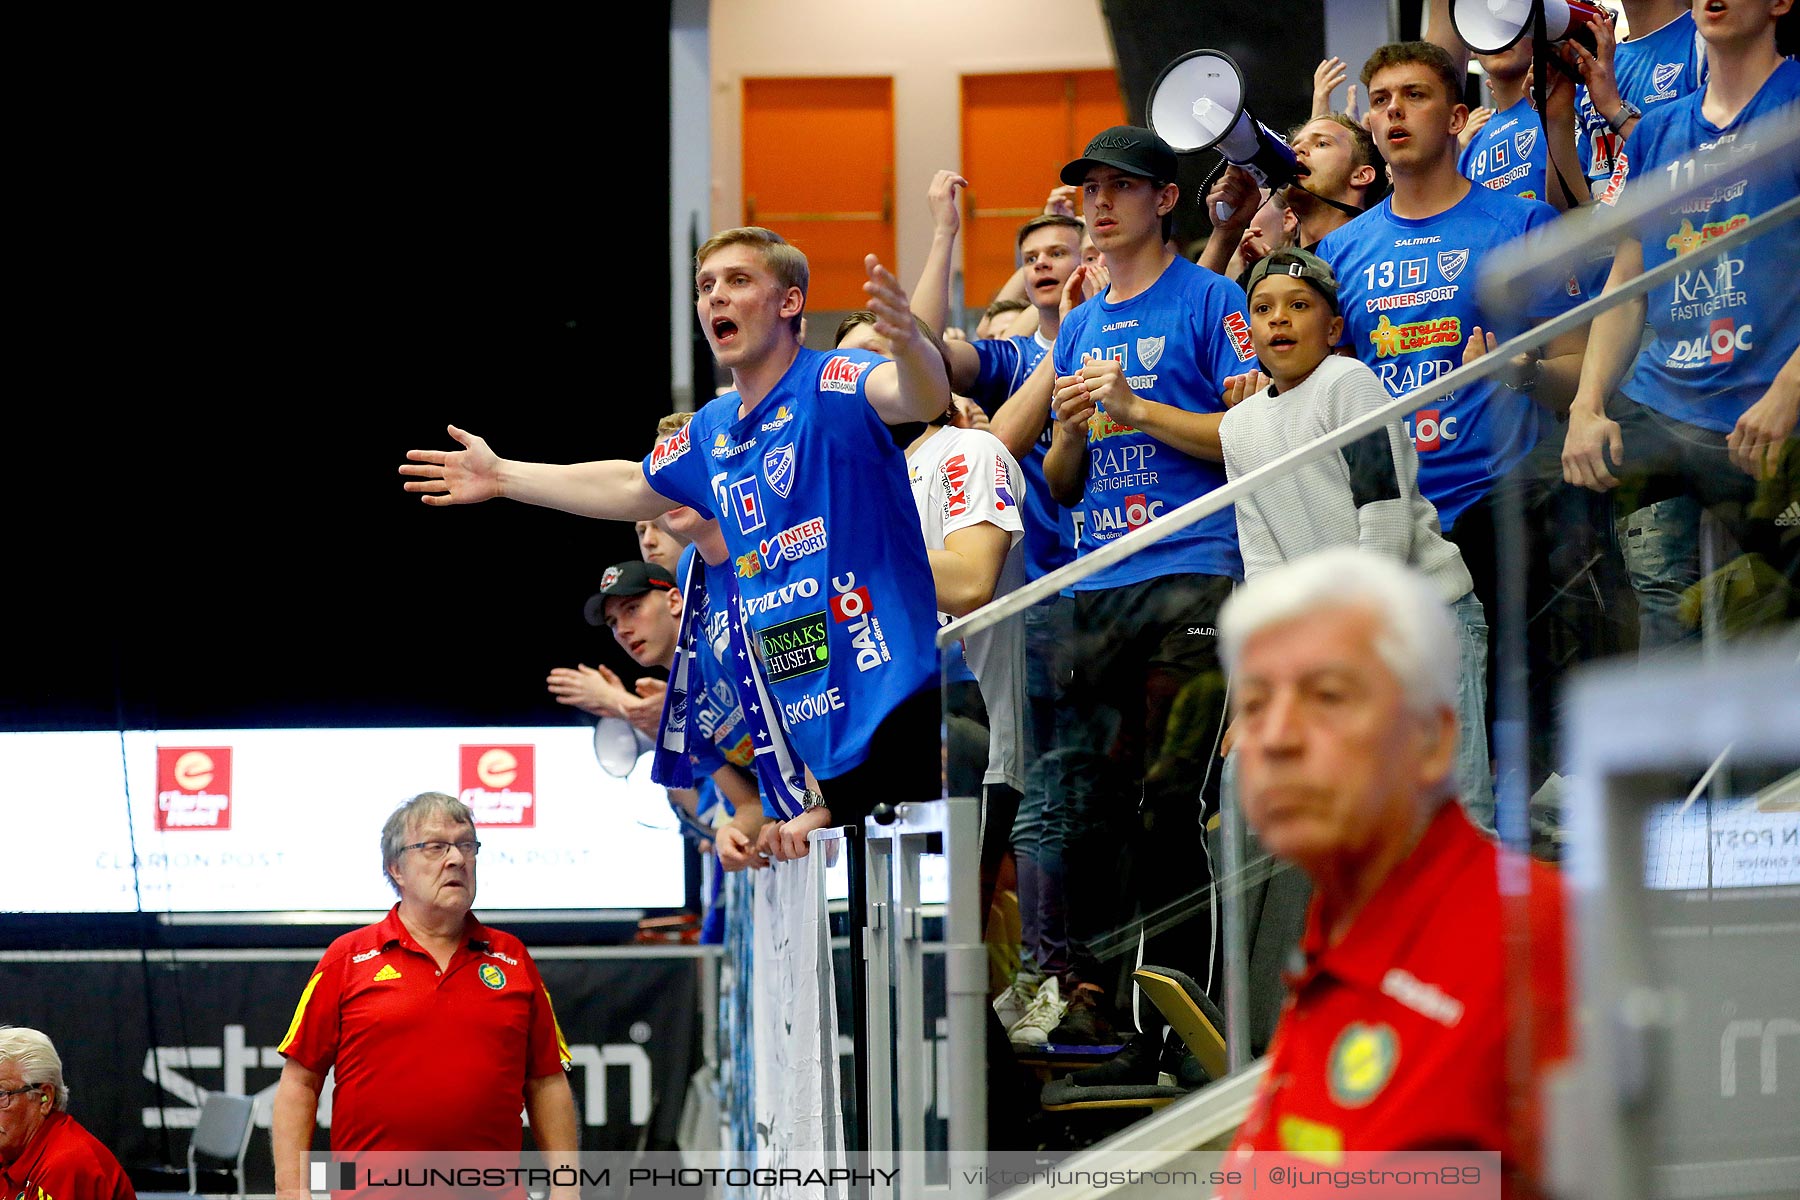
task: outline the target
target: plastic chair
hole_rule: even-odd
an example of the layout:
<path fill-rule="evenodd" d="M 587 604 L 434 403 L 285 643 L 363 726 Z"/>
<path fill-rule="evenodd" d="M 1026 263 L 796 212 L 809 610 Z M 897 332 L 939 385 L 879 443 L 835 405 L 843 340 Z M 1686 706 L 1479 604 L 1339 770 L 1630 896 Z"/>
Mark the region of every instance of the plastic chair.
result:
<path fill-rule="evenodd" d="M 188 1192 L 161 1193 L 139 1191 L 139 1200 L 184 1200 L 198 1194 L 198 1155 L 232 1165 L 230 1171 L 235 1179 L 237 1200 L 245 1199 L 245 1160 L 253 1126 L 254 1100 L 250 1097 L 219 1092 L 207 1092 L 202 1102 L 197 1123 L 187 1151 L 189 1186 Z"/>

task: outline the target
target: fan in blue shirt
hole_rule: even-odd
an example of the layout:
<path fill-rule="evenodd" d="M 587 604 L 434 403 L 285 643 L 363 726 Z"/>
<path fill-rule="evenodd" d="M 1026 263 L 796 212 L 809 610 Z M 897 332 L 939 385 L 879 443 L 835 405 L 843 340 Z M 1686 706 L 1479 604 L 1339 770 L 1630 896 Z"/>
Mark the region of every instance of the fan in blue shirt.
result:
<path fill-rule="evenodd" d="M 869 305 L 895 352 L 890 362 L 865 353 L 821 353 L 803 349 L 799 337 L 809 272 L 804 255 L 767 229 L 745 228 L 714 235 L 697 253 L 697 312 L 716 359 L 732 371 L 737 388 L 707 404 L 687 427 L 664 438 L 641 463 L 623 459 L 564 466 L 500 460 L 482 439 L 451 427 L 460 451 L 410 451 L 406 487 L 434 506 L 477 502 L 501 496 L 605 519 L 642 520 L 684 505 L 718 518 L 737 572 L 750 640 L 796 747 L 821 784 L 802 816 L 782 825 L 779 854 L 798 858 L 812 829 L 861 818 L 872 806 L 941 795 L 936 748 L 935 597 L 901 457 L 885 425 L 931 418 L 951 402 L 942 357 L 919 329 L 897 280 L 871 255 L 867 257 Z"/>

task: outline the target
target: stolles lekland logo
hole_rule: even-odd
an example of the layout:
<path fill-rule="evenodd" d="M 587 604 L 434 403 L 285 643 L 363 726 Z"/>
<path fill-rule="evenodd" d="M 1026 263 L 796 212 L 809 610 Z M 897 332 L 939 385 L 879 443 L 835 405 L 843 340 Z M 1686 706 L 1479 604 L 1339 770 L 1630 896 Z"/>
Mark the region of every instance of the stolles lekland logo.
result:
<path fill-rule="evenodd" d="M 460 799 L 471 809 L 477 826 L 533 827 L 535 823 L 535 747 L 531 745 L 462 745 L 460 749 Z"/>
<path fill-rule="evenodd" d="M 229 830 L 231 819 L 231 773 L 232 751 L 229 747 L 159 747 L 157 751 L 157 798 L 154 828 L 160 831 L 191 830 Z"/>
<path fill-rule="evenodd" d="M 1369 341 L 1375 346 L 1377 359 L 1424 351 L 1440 346 L 1457 346 L 1462 342 L 1460 319 L 1456 317 L 1442 317 L 1394 325 L 1385 314 L 1379 320 L 1377 328 L 1369 333 Z"/>

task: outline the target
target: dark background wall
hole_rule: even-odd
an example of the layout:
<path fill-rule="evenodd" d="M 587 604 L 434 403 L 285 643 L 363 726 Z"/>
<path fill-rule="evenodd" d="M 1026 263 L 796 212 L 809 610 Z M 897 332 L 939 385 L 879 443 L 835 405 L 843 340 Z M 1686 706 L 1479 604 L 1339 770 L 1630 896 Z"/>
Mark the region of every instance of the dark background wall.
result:
<path fill-rule="evenodd" d="M 8 493 L 0 729 L 554 722 L 573 716 L 545 695 L 542 676 L 555 664 L 627 661 L 579 613 L 606 564 L 637 554 L 630 527 L 497 503 L 474 509 L 430 510 L 402 491 L 395 470 L 408 447 L 447 447 L 447 421 L 484 435 L 505 456 L 561 461 L 643 454 L 667 409 L 667 5 L 650 3 L 583 18 L 340 15 L 328 25 L 257 16 L 242 24 L 143 29 L 70 57 L 46 105 L 64 110 L 59 159 L 32 174 L 34 264 L 11 340 L 21 363 L 5 401 Z M 631 46 L 629 87 L 619 76 L 619 46 Z"/>
<path fill-rule="evenodd" d="M 1187 51 L 1209 47 L 1233 57 L 1245 77 L 1247 107 L 1267 126 L 1282 134 L 1309 116 L 1313 71 L 1324 56 L 1325 34 L 1323 5 L 1311 3 L 1193 3 L 1187 0 L 1101 0 L 1115 49 L 1128 116 L 1135 123 L 1144 124 L 1149 89 L 1166 63 Z M 1220 162 L 1218 154 L 1207 152 L 1184 157 L 1179 177 L 1183 197 L 1177 211 L 1177 234 L 1184 242 L 1205 237 L 1211 228 L 1202 210 L 1207 177 Z"/>

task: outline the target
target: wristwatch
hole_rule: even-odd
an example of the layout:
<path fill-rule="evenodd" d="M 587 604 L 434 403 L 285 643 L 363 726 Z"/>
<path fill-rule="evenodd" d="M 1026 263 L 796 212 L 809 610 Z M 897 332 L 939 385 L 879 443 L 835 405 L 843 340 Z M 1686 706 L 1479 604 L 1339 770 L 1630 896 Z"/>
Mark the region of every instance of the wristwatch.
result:
<path fill-rule="evenodd" d="M 801 807 L 804 812 L 808 812 L 827 807 L 825 799 L 821 793 L 815 790 L 808 789 L 803 792 L 801 799 Z"/>
<path fill-rule="evenodd" d="M 1628 121 L 1642 116 L 1641 110 L 1627 99 L 1621 98 L 1621 103 L 1619 109 L 1613 116 L 1606 118 L 1606 123 L 1612 132 L 1619 133 Z"/>

